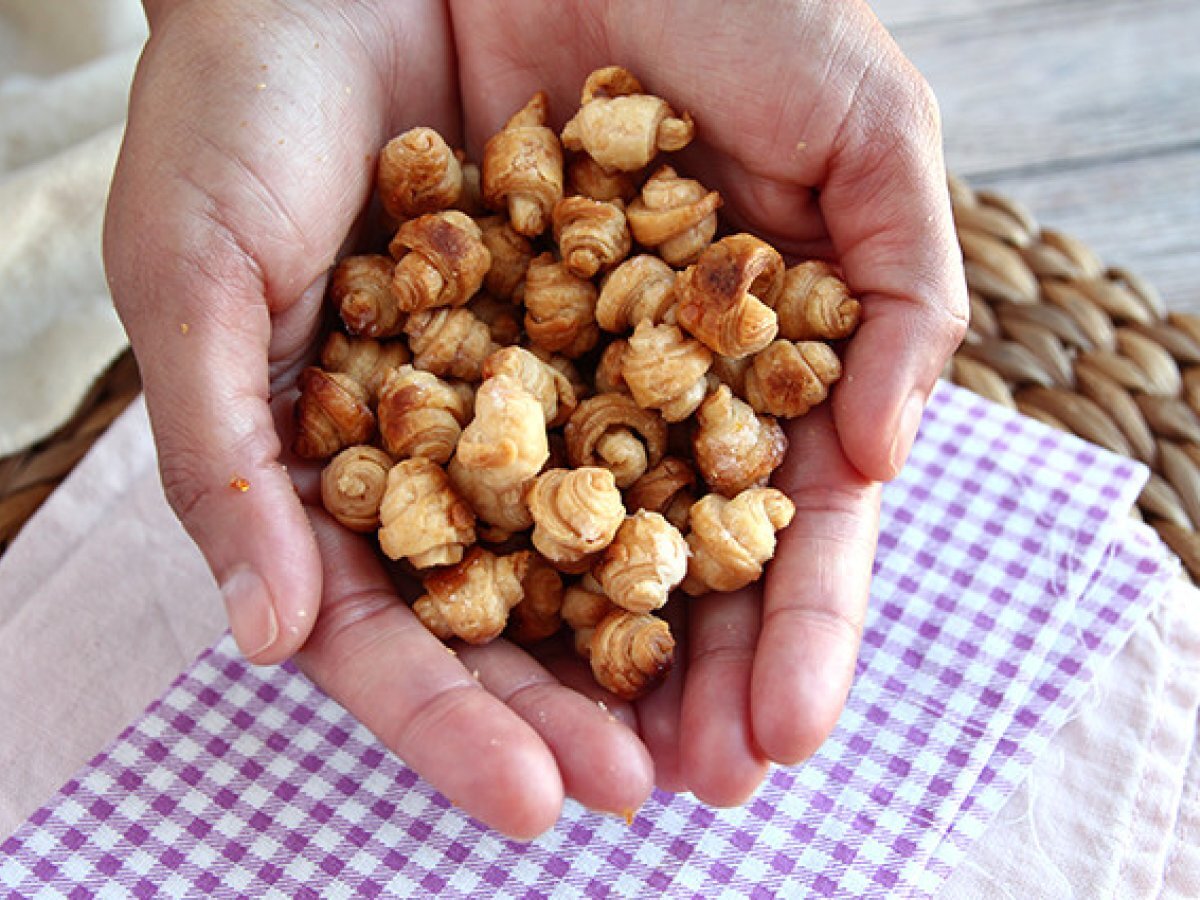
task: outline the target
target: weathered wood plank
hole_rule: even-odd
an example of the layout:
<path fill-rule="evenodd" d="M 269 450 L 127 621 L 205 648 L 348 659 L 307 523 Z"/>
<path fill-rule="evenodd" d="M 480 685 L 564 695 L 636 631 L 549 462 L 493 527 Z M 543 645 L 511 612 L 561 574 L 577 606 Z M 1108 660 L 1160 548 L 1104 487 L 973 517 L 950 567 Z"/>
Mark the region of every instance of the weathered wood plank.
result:
<path fill-rule="evenodd" d="M 1200 314 L 1200 151 L 1192 149 L 1152 157 L 1106 161 L 1094 165 L 1012 174 L 1006 176 L 968 179 L 973 187 L 992 189 L 1024 205 L 1043 226 L 1064 232 L 1085 242 L 1107 265 L 1127 268 L 1157 287 L 1169 309 Z"/>
<path fill-rule="evenodd" d="M 947 6 L 946 19 L 894 31 L 900 45 L 931 83 L 941 104 L 949 162 L 955 170 L 967 176 L 1166 150 L 1200 142 L 1200 58 L 1192 46 L 1200 32 L 1200 4 L 1192 0 L 1143 0 L 1132 2 L 1034 4 L 999 9 L 995 4 L 966 0 Z M 987 6 L 980 13 L 950 19 L 951 11 Z"/>

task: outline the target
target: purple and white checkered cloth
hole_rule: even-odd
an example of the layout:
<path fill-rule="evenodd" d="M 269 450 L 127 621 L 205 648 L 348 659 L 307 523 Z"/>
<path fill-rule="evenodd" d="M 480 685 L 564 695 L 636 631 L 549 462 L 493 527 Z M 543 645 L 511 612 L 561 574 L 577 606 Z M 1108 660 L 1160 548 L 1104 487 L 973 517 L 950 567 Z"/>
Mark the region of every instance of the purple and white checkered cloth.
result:
<path fill-rule="evenodd" d="M 1126 514 L 1146 476 L 1136 465 L 941 384 L 935 395 L 905 474 L 887 487 L 872 599 L 854 690 L 837 730 L 818 755 L 802 768 L 776 769 L 753 799 L 739 809 L 713 810 L 686 796 L 655 794 L 630 825 L 569 805 L 556 829 L 529 845 L 505 840 L 460 813 L 291 667 L 256 669 L 242 662 L 229 636 L 204 653 L 145 714 L 0 847 L 0 886 L 19 896 L 241 896 L 508 895 L 525 897 L 663 895 L 704 897 L 928 895 L 936 890 L 1080 699 L 1089 682 L 1165 589 L 1177 563 Z"/>

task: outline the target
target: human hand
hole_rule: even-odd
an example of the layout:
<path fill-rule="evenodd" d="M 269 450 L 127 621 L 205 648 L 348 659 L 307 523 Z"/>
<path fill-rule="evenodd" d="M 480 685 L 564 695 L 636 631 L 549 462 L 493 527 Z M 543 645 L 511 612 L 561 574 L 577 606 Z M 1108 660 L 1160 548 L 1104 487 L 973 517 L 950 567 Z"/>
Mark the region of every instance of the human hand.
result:
<path fill-rule="evenodd" d="M 496 75 L 505 57 L 467 40 L 474 16 L 517 15 L 507 21 L 535 20 L 504 3 L 453 10 L 465 76 L 461 110 L 453 71 L 450 24 L 441 3 L 412 1 L 330 11 L 323 5 L 206 3 L 148 3 L 153 36 L 137 80 L 105 236 L 112 291 L 139 356 L 168 496 L 223 585 L 238 646 L 256 663 L 278 662 L 303 647 L 299 664 L 322 686 L 451 799 L 501 831 L 529 837 L 555 821 L 564 792 L 595 808 L 622 812 L 641 804 L 654 776 L 650 757 L 636 736 L 504 642 L 453 658 L 407 613 L 377 560 L 359 540 L 332 528 L 318 512 L 311 528 L 281 460 L 281 423 L 293 381 L 317 334 L 325 275 L 368 195 L 375 152 L 389 136 L 415 124 L 430 124 L 454 141 L 464 117 L 475 143 L 541 86 L 552 90 L 556 109 L 570 109 L 588 68 L 623 61 L 696 117 L 716 115 L 714 100 L 691 104 L 656 74 L 660 69 L 596 43 L 570 65 L 523 71 L 532 88 L 510 73 L 513 102 L 501 98 Z M 818 442 L 811 465 L 790 466 L 783 487 L 821 486 L 799 497 L 801 514 L 779 548 L 798 578 L 825 586 L 818 602 L 796 603 L 768 583 L 768 627 L 763 629 L 754 678 L 808 716 L 761 729 L 744 702 L 757 630 L 757 600 L 750 596 L 699 601 L 691 616 L 686 687 L 642 703 L 640 728 L 665 786 L 694 788 L 701 797 L 729 803 L 758 782 L 766 758 L 789 759 L 810 748 L 789 743 L 788 727 L 812 739 L 842 703 L 794 676 L 780 682 L 780 641 L 797 632 L 838 687 L 848 679 L 858 638 L 835 623 L 862 614 L 878 491 L 842 459 L 830 424 L 793 440 Z M 843 250 L 878 238 L 866 233 L 842 242 L 794 183 L 771 175 L 764 184 L 782 214 L 742 219 L 787 250 L 832 238 L 850 272 Z M 912 301 L 922 287 L 953 311 L 944 262 L 925 250 L 916 260 L 924 277 L 851 281 L 873 298 L 911 298 L 891 319 L 917 337 L 940 332 L 948 346 L 953 327 Z M 730 162 L 753 154 L 707 153 L 702 146 L 693 155 L 697 174 L 722 190 L 736 213 L 758 192 Z M 835 400 L 843 445 L 867 476 L 888 475 L 900 456 L 887 456 L 883 469 L 871 424 L 842 427 L 849 377 Z M 809 229 L 777 229 L 795 245 L 778 240 L 759 226 L 786 223 L 789 195 Z M 880 299 L 867 321 L 878 350 L 894 300 Z M 300 496 L 312 499 L 312 471 L 291 465 Z M 568 684 L 576 684 L 571 664 L 545 660 Z M 847 372 L 868 380 L 871 369 L 851 356 Z M 529 49 L 543 56 L 549 48 L 531 28 Z M 928 193 L 941 172 L 936 164 L 916 193 Z M 610 704 L 618 720 L 636 723 L 634 711 Z M 794 555 L 811 545 L 831 548 L 804 560 Z M 244 494 L 228 486 L 235 475 L 250 483 Z M 738 637 L 710 652 L 714 634 Z M 729 777 L 718 770 L 723 759 L 737 763 Z M 887 359 L 905 362 L 903 341 Z M 912 384 L 926 371 L 910 361 Z M 911 147 L 908 167 L 924 159 Z M 836 650 L 814 636 L 830 633 Z"/>
<path fill-rule="evenodd" d="M 810 756 L 833 728 L 850 687 L 862 630 L 879 517 L 880 482 L 896 476 L 908 454 L 929 392 L 966 328 L 966 289 L 948 201 L 936 104 L 927 86 L 863 2 L 693 2 L 574 4 L 571 13 L 553 13 L 535 0 L 452 0 L 467 145 L 476 157 L 483 142 L 535 89 L 546 88 L 557 124 L 577 106 L 579 86 L 592 69 L 615 62 L 635 73 L 645 86 L 697 120 L 697 139 L 672 160 L 679 169 L 721 193 L 725 220 L 764 238 L 793 259 L 820 256 L 839 261 L 854 294 L 863 300 L 864 320 L 849 347 L 843 380 L 833 390 L 832 403 L 790 423 L 790 454 L 772 482 L 789 494 L 798 511 L 782 535 L 764 586 L 689 601 L 671 628 L 681 638 L 671 679 L 637 706 L 639 730 L 655 761 L 657 784 L 718 804 L 740 803 L 759 785 L 771 761 L 790 765 Z"/>

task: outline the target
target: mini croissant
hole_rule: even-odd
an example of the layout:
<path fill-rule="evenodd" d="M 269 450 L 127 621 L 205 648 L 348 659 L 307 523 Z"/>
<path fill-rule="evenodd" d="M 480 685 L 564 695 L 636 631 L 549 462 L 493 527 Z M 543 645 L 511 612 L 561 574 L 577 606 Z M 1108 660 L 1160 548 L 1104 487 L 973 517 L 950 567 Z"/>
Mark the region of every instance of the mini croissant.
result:
<path fill-rule="evenodd" d="M 342 450 L 323 469 L 321 477 L 321 495 L 324 508 L 342 525 L 357 533 L 375 531 L 380 525 L 379 512 L 392 462 L 388 454 L 377 448 L 357 444 Z"/>
<path fill-rule="evenodd" d="M 613 603 L 631 612 L 647 613 L 665 606 L 672 589 L 679 585 L 687 574 L 689 548 L 682 534 L 659 513 L 642 510 L 626 518 L 592 570 L 592 574 Z"/>
<path fill-rule="evenodd" d="M 491 263 L 484 280 L 484 287 L 489 294 L 496 298 L 506 300 L 513 298 L 525 276 L 528 266 L 534 255 L 530 240 L 518 232 L 504 216 L 496 215 L 477 220 L 483 243 L 490 253 Z"/>
<path fill-rule="evenodd" d="M 476 392 L 474 418 L 462 432 L 454 458 L 450 461 L 448 472 L 456 487 L 485 522 L 505 532 L 511 533 L 529 528 L 532 523 L 529 511 L 522 500 L 526 487 L 542 468 L 550 455 L 543 411 L 538 399 L 528 392 L 519 379 L 511 374 L 501 374 L 484 380 Z"/>
<path fill-rule="evenodd" d="M 561 609 L 563 604 L 564 587 L 561 575 L 551 564 L 537 553 L 531 553 L 528 566 L 522 579 L 523 599 L 510 610 L 507 631 L 508 636 L 517 643 L 527 647 L 553 636 L 562 625 Z"/>
<path fill-rule="evenodd" d="M 751 488 L 730 499 L 717 494 L 708 494 L 693 505 L 690 514 L 690 529 L 686 539 L 691 551 L 687 576 L 682 585 L 684 591 L 693 596 L 712 591 L 734 591 L 749 584 L 761 577 L 763 564 L 775 554 L 776 532 L 789 524 L 795 512 L 794 504 L 785 494 L 773 488 Z"/>
<path fill-rule="evenodd" d="M 692 264 L 712 241 L 717 227 L 716 210 L 721 206 L 721 196 L 715 191 L 709 191 L 697 181 L 679 176 L 671 166 L 664 165 L 643 185 L 640 197 L 632 202 L 627 211 L 629 227 L 639 244 L 655 248 L 666 263 L 680 267 Z"/>
<path fill-rule="evenodd" d="M 600 586 L 590 574 L 585 574 L 578 583 L 567 587 L 563 594 L 561 610 L 561 617 L 573 633 L 573 645 L 577 654 L 585 659 L 589 657 L 591 640 L 595 627 L 610 612 L 617 608 L 607 597 Z"/>
<path fill-rule="evenodd" d="M 458 158 L 438 132 L 428 127 L 417 127 L 405 132 L 389 141 L 383 149 L 377 167 L 377 191 L 385 211 L 398 221 L 452 207 L 459 202 L 463 186 L 463 175 Z"/>
<path fill-rule="evenodd" d="M 666 322 L 673 324 L 675 270 L 657 257 L 642 253 L 626 260 L 608 274 L 602 283 L 595 311 L 596 320 L 602 329 L 619 334 L 627 332 L 645 319 L 654 324 Z"/>
<path fill-rule="evenodd" d="M 571 573 L 585 571 L 592 558 L 610 543 L 625 517 L 621 495 L 609 470 L 593 467 L 585 467 L 571 470 L 551 469 L 542 473 L 530 485 L 525 498 L 534 527 L 531 538 L 534 545 L 545 557 L 565 572 Z"/>
<path fill-rule="evenodd" d="M 712 491 L 731 497 L 750 487 L 764 485 L 773 471 L 781 464 L 786 454 L 788 442 L 781 427 L 772 417 L 757 414 L 748 404 L 733 396 L 728 386 L 722 385 L 707 397 L 696 412 L 696 429 L 693 439 L 693 453 L 698 470 Z"/>
<path fill-rule="evenodd" d="M 561 135 L 563 146 L 572 151 L 584 151 L 602 167 L 631 173 L 648 165 L 658 151 L 674 152 L 681 149 L 690 142 L 694 134 L 694 125 L 688 113 L 678 118 L 667 102 L 660 97 L 644 94 L 641 83 L 625 69 L 614 65 L 593 71 L 587 78 L 581 96 L 581 108 L 564 128 Z"/>
<path fill-rule="evenodd" d="M 563 195 L 563 167 L 562 150 L 557 136 L 546 124 L 548 117 L 548 101 L 545 92 L 538 91 L 525 106 L 512 116 L 501 131 L 492 136 L 485 145 L 481 171 L 484 200 L 492 209 L 506 209 L 513 228 L 525 237 L 537 237 L 548 227 L 553 208 Z"/>
<path fill-rule="evenodd" d="M 597 394 L 614 393 L 629 393 L 629 388 L 625 381 L 623 373 L 624 362 L 629 350 L 629 341 L 623 338 L 615 338 L 606 345 L 596 363 L 593 379 L 595 389 Z"/>
<path fill-rule="evenodd" d="M 628 255 L 632 243 L 623 207 L 620 202 L 599 201 L 580 196 L 565 197 L 557 203 L 552 214 L 553 231 L 564 264 L 571 273 L 581 278 L 590 278 L 599 272 L 611 269 Z"/>
<path fill-rule="evenodd" d="M 417 457 L 399 462 L 389 470 L 386 489 L 380 508 L 380 522 L 379 541 L 384 553 L 393 560 L 407 558 L 415 568 L 420 568 L 457 563 L 463 556 L 464 548 L 475 541 L 475 516 L 468 504 L 457 494 L 442 468 L 428 459 Z"/>
<path fill-rule="evenodd" d="M 476 382 L 480 379 L 483 361 L 499 347 L 492 339 L 489 327 L 468 309 L 460 307 L 425 310 L 411 315 L 404 326 L 413 356 L 413 366 L 441 376 Z"/>
<path fill-rule="evenodd" d="M 833 349 L 823 342 L 811 341 L 792 342 L 779 339 L 754 356 L 745 380 L 746 401 L 758 412 L 785 418 L 800 417 L 827 398 L 830 386 L 842 375 L 841 363 Z"/>
<path fill-rule="evenodd" d="M 627 487 L 661 459 L 665 452 L 667 440 L 667 425 L 661 416 L 652 410 L 642 409 L 628 394 L 606 393 L 587 398 L 579 404 L 564 428 L 569 462 L 574 466 L 602 466 L 612 471 L 620 488 Z"/>
<path fill-rule="evenodd" d="M 541 405 L 547 427 L 557 427 L 567 420 L 576 407 L 575 392 L 568 378 L 560 371 L 548 363 L 544 362 L 531 352 L 519 347 L 513 346 L 503 348 L 493 353 L 485 362 L 482 373 L 485 379 L 504 374 L 514 376 L 531 395 L 535 397 Z"/>
<path fill-rule="evenodd" d="M 834 340 L 846 338 L 854 332 L 861 320 L 861 303 L 850 295 L 849 289 L 832 265 L 814 260 L 791 267 L 786 272 L 784 287 L 775 307 L 779 319 L 780 337 L 794 341 L 817 339 Z"/>
<path fill-rule="evenodd" d="M 627 509 L 632 513 L 642 509 L 662 514 L 673 525 L 681 531 L 686 529 L 690 507 L 695 501 L 696 474 L 692 466 L 680 457 L 667 456 L 644 474 L 625 491 L 624 500 Z"/>
<path fill-rule="evenodd" d="M 777 316 L 772 308 L 782 288 L 785 268 L 779 253 L 763 241 L 746 234 L 736 234 L 722 239 L 704 250 L 697 261 L 678 277 L 675 288 L 677 298 L 676 315 L 678 323 L 716 353 L 736 358 L 756 352 L 774 340 L 778 330 Z"/>
<path fill-rule="evenodd" d="M 616 608 L 595 626 L 590 643 L 590 661 L 594 677 L 601 686 L 624 700 L 636 700 L 666 678 L 673 666 L 675 642 L 665 621 L 649 614 L 639 614 Z"/>
<path fill-rule="evenodd" d="M 330 279 L 330 299 L 350 333 L 370 338 L 389 337 L 401 332 L 404 322 L 404 316 L 392 291 L 392 275 L 396 264 L 390 257 L 378 255 L 347 256 L 336 265 Z"/>
<path fill-rule="evenodd" d="M 392 371 L 380 394 L 377 410 L 379 429 L 384 446 L 392 457 L 399 459 L 420 456 L 441 464 L 447 462 L 454 451 L 463 427 L 470 419 L 473 403 L 473 393 L 469 385 L 461 383 L 451 384 L 430 373 L 406 365 Z"/>
<path fill-rule="evenodd" d="M 597 289 L 590 281 L 572 274 L 564 263 L 555 260 L 551 253 L 545 252 L 534 258 L 527 269 L 524 292 L 525 315 L 524 324 L 530 341 L 543 350 L 560 353 L 571 358 L 579 357 L 595 346 L 600 335 L 595 316 Z"/>
<path fill-rule="evenodd" d="M 504 629 L 511 609 L 521 602 L 524 594 L 523 579 L 528 568 L 530 553 L 522 550 L 506 556 L 498 556 L 476 546 L 455 566 L 431 574 L 424 579 L 425 594 L 413 602 L 413 611 L 429 630 L 443 640 L 456 637 L 472 644 L 484 644 L 499 636 Z"/>
<path fill-rule="evenodd" d="M 407 313 L 438 307 L 463 305 L 478 291 L 491 265 L 491 255 L 484 243 L 481 230 L 471 218 L 458 210 L 448 210 L 405 221 L 400 227 L 392 243 L 393 255 L 398 258 L 392 278 L 392 290 L 399 308 Z"/>
<path fill-rule="evenodd" d="M 634 176 L 630 173 L 606 169 L 586 154 L 578 154 L 568 164 L 566 170 L 567 181 L 571 192 L 593 200 L 608 201 L 619 200 L 628 204 L 637 194 L 638 188 Z"/>
<path fill-rule="evenodd" d="M 347 374 L 338 372 L 330 373 L 316 367 L 308 367 L 302 373 L 299 380 L 300 393 L 294 407 L 295 432 L 293 440 L 293 449 L 298 456 L 307 459 L 324 459 L 351 445 L 365 443 L 375 430 L 375 417 L 368 404 L 368 396 L 365 388 Z"/>
<path fill-rule="evenodd" d="M 367 338 L 353 338 L 337 331 L 330 333 L 321 351 L 320 364 L 327 372 L 343 372 L 364 388 L 371 402 L 376 402 L 381 388 L 391 370 L 410 361 L 411 355 L 402 341 L 383 342 Z"/>
<path fill-rule="evenodd" d="M 622 376 L 635 401 L 642 407 L 659 410 L 666 422 L 680 422 L 692 414 L 704 399 L 707 391 L 706 373 L 713 359 L 713 353 L 701 343 L 688 337 L 675 325 L 653 325 L 643 319 L 628 339 L 628 348 L 622 363 Z"/>

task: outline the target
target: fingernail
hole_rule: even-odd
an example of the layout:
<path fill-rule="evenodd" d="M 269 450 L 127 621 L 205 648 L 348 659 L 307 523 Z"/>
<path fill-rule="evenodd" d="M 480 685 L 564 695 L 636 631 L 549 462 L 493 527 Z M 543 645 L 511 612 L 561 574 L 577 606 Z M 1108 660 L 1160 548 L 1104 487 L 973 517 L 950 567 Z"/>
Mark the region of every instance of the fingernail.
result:
<path fill-rule="evenodd" d="M 270 594 L 264 581 L 251 567 L 243 565 L 234 569 L 220 587 L 232 633 L 240 650 L 246 658 L 252 660 L 274 644 L 279 634 L 279 624 Z"/>
<path fill-rule="evenodd" d="M 909 455 L 922 419 L 926 401 L 925 393 L 915 388 L 907 397 L 901 409 L 890 453 L 890 462 L 893 473 L 897 475 L 903 467 Z"/>

